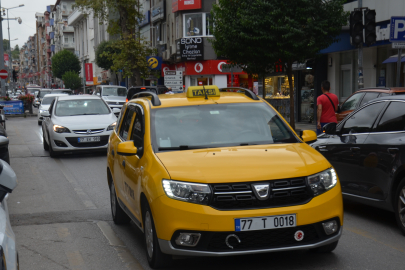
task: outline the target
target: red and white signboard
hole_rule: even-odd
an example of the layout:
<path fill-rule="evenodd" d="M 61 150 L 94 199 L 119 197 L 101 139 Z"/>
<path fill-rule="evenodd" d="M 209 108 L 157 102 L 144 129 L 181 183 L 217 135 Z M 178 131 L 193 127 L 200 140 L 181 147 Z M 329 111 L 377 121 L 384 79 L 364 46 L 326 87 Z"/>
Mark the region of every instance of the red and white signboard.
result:
<path fill-rule="evenodd" d="M 93 68 L 92 63 L 85 63 L 85 67 L 86 81 L 86 85 L 94 85 L 93 76 Z"/>
<path fill-rule="evenodd" d="M 8 77 L 8 73 L 5 69 L 1 69 L 3 70 L 0 70 L 0 78 L 3 79 L 7 79 Z"/>
<path fill-rule="evenodd" d="M 202 8 L 202 0 L 173 0 L 172 5 L 172 12 L 174 13 L 181 10 L 185 10 L 200 9 Z"/>
<path fill-rule="evenodd" d="M 6 53 L 4 53 L 4 61 L 9 61 L 9 55 Z"/>

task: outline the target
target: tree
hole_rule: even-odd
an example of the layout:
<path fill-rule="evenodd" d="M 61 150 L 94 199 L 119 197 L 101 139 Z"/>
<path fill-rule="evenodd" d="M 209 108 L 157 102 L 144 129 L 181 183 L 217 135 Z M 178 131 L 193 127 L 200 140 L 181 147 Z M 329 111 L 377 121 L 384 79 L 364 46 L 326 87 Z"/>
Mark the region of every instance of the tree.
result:
<path fill-rule="evenodd" d="M 10 44 L 8 39 L 3 39 L 3 47 L 5 54 L 9 49 L 9 44 Z"/>
<path fill-rule="evenodd" d="M 273 70 L 275 63 L 281 60 L 285 65 L 290 88 L 290 125 L 295 129 L 294 108 L 294 89 L 292 83 L 292 64 L 296 61 L 303 62 L 307 59 L 316 57 L 318 52 L 337 41 L 336 36 L 341 33 L 342 26 L 347 24 L 349 14 L 343 10 L 344 0 L 295 0 L 293 5 L 291 1 L 279 0 L 219 0 L 218 4 L 214 6 L 212 12 L 215 38 L 212 42 L 214 49 L 219 56 L 228 58 L 231 64 L 242 67 L 247 73 L 262 75 L 264 89 L 264 75 Z"/>
<path fill-rule="evenodd" d="M 81 69 L 80 61 L 79 60 L 76 55 L 75 55 L 71 52 L 67 50 L 62 50 L 54 55 L 52 58 L 52 69 L 53 73 L 56 77 L 61 79 L 64 74 L 68 71 L 73 71 L 76 73 L 80 73 Z"/>
<path fill-rule="evenodd" d="M 111 41 L 102 41 L 97 47 L 95 51 L 95 61 L 97 65 L 105 70 L 110 70 L 113 65 L 114 64 L 112 59 L 108 56 L 114 54 L 115 51 L 111 46 L 113 42 Z"/>
<path fill-rule="evenodd" d="M 77 73 L 73 71 L 68 71 L 63 74 L 62 79 L 64 83 L 66 88 L 74 90 L 76 90 L 82 87 L 81 79 Z"/>
<path fill-rule="evenodd" d="M 135 77 L 135 84 L 140 84 L 141 80 L 141 76 L 146 78 L 150 73 L 145 57 L 156 54 L 156 50 L 151 48 L 140 36 L 138 28 L 139 21 L 143 20 L 143 15 L 140 11 L 140 5 L 139 0 L 76 0 L 75 6 L 88 15 L 90 10 L 101 22 L 108 22 L 108 33 L 112 36 L 118 36 L 119 38 L 113 41 L 109 47 L 113 49 L 112 53 L 105 52 L 101 54 L 114 63 L 110 68 L 114 71 L 123 70 L 123 77 Z"/>
<path fill-rule="evenodd" d="M 17 59 L 19 58 L 20 50 L 18 44 L 17 44 L 12 52 L 12 57 L 13 59 Z"/>

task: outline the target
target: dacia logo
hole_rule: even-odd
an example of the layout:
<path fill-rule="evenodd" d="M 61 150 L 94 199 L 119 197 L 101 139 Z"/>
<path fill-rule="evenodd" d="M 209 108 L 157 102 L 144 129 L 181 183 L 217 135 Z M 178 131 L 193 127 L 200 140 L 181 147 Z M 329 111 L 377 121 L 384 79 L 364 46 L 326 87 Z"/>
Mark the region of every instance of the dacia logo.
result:
<path fill-rule="evenodd" d="M 153 69 L 157 68 L 159 63 L 157 59 L 153 57 L 149 59 L 148 62 L 148 66 L 152 69 Z"/>

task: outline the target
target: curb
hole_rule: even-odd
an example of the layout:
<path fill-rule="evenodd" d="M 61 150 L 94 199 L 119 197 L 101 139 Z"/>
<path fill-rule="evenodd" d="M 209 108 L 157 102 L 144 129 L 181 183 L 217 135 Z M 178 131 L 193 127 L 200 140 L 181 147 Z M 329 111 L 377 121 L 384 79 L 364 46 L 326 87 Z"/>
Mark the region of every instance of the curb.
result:
<path fill-rule="evenodd" d="M 37 114 L 31 114 L 27 113 L 29 114 L 13 114 L 15 115 L 8 114 L 4 115 L 7 117 L 5 118 L 11 118 L 26 117 L 37 117 Z"/>

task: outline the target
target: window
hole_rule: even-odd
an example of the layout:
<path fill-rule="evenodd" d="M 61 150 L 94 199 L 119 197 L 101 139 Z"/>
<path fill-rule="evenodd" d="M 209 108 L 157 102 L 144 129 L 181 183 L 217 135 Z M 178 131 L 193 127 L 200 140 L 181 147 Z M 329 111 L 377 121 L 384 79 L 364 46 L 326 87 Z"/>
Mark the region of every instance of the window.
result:
<path fill-rule="evenodd" d="M 131 124 L 134 113 L 135 112 L 133 106 L 128 106 L 123 119 L 122 122 L 119 134 L 120 136 L 123 140 L 127 140 L 128 136 L 129 128 Z"/>
<path fill-rule="evenodd" d="M 357 105 L 361 99 L 364 94 L 365 93 L 358 93 L 352 96 L 342 105 L 341 109 L 342 113 L 344 111 L 352 110 L 356 109 Z"/>
<path fill-rule="evenodd" d="M 389 106 L 385 112 L 378 125 L 374 131 L 379 132 L 383 132 L 404 131 L 405 129 L 405 103 L 401 102 L 391 102 Z"/>
<path fill-rule="evenodd" d="M 68 43 L 68 37 L 66 37 L 65 36 L 64 41 L 65 44 Z"/>
<path fill-rule="evenodd" d="M 211 17 L 209 13 L 198 13 L 196 14 L 184 14 L 184 31 L 183 35 L 184 37 L 205 36 L 212 36 L 212 32 L 209 28 L 209 26 L 212 26 Z"/>
<path fill-rule="evenodd" d="M 360 105 L 366 104 L 367 102 L 376 98 L 380 95 L 379 94 L 378 92 L 368 92 L 368 94 L 367 92 L 362 100 Z"/>
<path fill-rule="evenodd" d="M 385 104 L 385 102 L 380 102 L 378 103 L 372 104 L 362 109 L 353 115 L 345 122 L 342 130 L 342 134 L 365 133 L 370 132 L 374 122 L 376 118 Z"/>
<path fill-rule="evenodd" d="M 134 142 L 135 147 L 136 147 L 139 149 L 143 147 L 144 128 L 141 110 L 138 107 L 134 110 L 136 110 L 136 114 L 135 117 L 132 131 L 131 138 Z"/>
<path fill-rule="evenodd" d="M 391 95 L 388 93 L 382 93 L 378 96 L 380 97 L 384 97 L 389 96 Z"/>
<path fill-rule="evenodd" d="M 161 42 L 165 44 L 166 42 L 167 44 L 167 24 L 165 23 L 164 22 L 161 26 Z"/>

